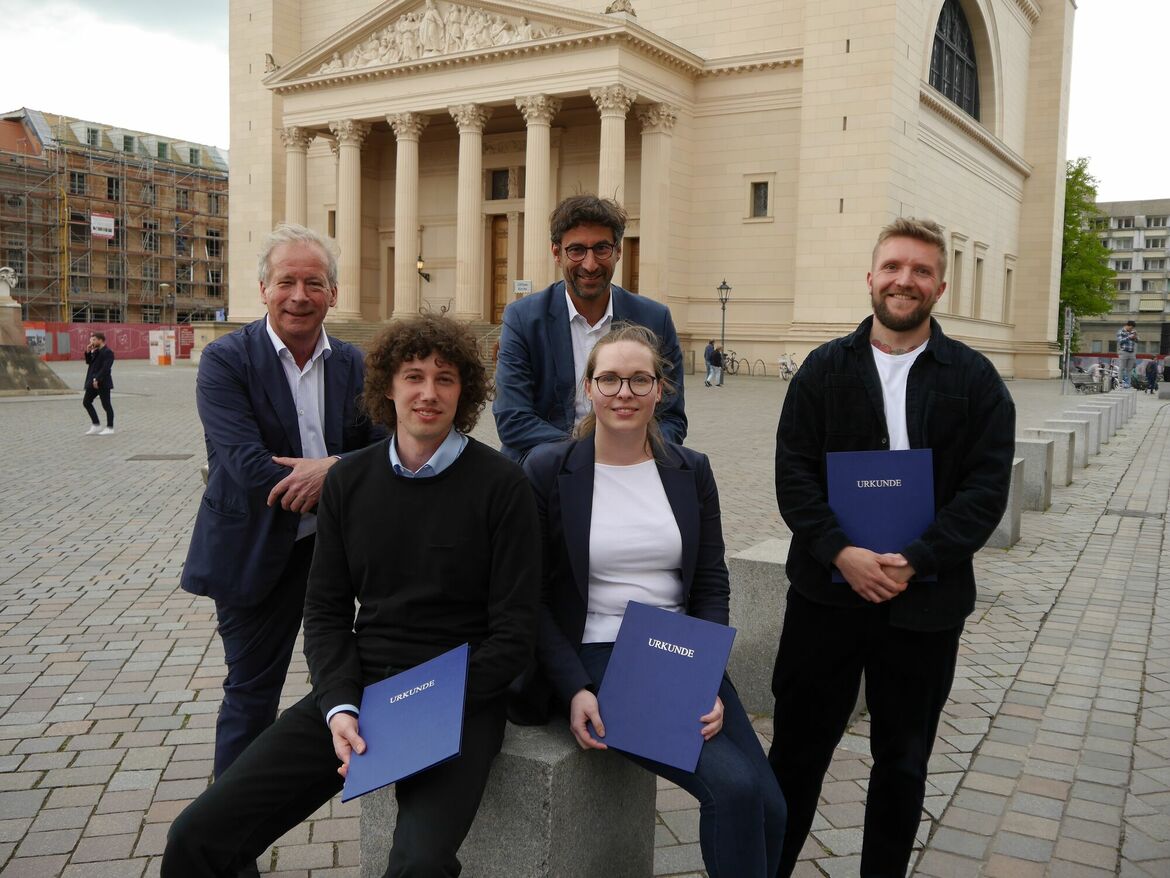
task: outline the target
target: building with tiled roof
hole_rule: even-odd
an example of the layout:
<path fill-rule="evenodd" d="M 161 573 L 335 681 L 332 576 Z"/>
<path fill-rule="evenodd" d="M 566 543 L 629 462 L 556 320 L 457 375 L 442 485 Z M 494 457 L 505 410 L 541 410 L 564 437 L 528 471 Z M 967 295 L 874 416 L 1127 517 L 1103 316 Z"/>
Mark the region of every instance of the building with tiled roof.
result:
<path fill-rule="evenodd" d="M 25 320 L 92 322 L 184 322 L 209 318 L 226 307 L 227 261 L 228 154 L 220 148 L 111 125 L 23 108 L 0 115 L 0 263 L 14 268 L 20 278 L 14 295 L 22 304 Z"/>

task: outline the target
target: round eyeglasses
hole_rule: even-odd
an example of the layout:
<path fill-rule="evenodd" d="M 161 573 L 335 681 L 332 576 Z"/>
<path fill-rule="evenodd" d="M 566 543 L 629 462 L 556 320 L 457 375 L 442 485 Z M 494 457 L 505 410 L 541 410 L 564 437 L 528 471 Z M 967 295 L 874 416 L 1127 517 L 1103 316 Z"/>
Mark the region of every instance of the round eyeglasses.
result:
<path fill-rule="evenodd" d="M 588 247 L 581 244 L 571 244 L 563 247 L 563 252 L 573 262 L 582 262 L 588 252 L 592 251 L 596 259 L 601 260 L 609 259 L 614 253 L 617 247 L 613 242 L 603 241 Z"/>
<path fill-rule="evenodd" d="M 593 377 L 594 382 L 601 393 L 608 397 L 616 396 L 620 391 L 623 382 L 627 384 L 631 393 L 636 396 L 644 396 L 650 394 L 658 378 L 645 373 L 638 373 L 629 377 L 622 377 L 612 373 L 604 373 Z"/>

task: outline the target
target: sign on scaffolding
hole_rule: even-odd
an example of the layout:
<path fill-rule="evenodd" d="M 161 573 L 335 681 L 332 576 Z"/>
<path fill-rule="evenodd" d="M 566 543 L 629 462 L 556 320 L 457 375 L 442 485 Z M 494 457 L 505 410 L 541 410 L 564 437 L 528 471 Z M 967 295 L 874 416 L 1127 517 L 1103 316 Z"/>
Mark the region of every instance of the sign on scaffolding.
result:
<path fill-rule="evenodd" d="M 108 214 L 93 212 L 91 215 L 91 236 L 97 238 L 113 239 L 115 235 L 115 216 Z"/>

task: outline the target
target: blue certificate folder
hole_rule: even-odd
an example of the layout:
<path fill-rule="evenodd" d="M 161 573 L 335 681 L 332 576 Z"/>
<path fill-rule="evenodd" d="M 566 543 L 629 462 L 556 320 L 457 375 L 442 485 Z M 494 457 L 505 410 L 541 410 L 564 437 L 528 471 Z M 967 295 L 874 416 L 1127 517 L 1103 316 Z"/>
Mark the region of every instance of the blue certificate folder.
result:
<path fill-rule="evenodd" d="M 923 534 L 935 519 L 932 455 L 930 448 L 893 451 L 831 452 L 826 454 L 826 464 L 829 504 L 851 544 L 880 553 L 897 553 Z M 844 582 L 844 576 L 833 566 L 833 582 Z M 930 575 L 920 579 L 927 581 L 937 579 Z"/>
<path fill-rule="evenodd" d="M 352 754 L 342 794 L 344 802 L 398 781 L 459 755 L 461 746 L 469 651 L 469 646 L 464 644 L 413 668 L 364 688 L 359 717 L 359 732 L 366 744 L 365 754 Z"/>
<path fill-rule="evenodd" d="M 594 736 L 617 749 L 692 772 L 697 764 L 703 743 L 699 718 L 713 709 L 735 635 L 736 629 L 632 601 L 627 607 L 598 696 L 599 708 L 606 732 L 605 738 Z"/>

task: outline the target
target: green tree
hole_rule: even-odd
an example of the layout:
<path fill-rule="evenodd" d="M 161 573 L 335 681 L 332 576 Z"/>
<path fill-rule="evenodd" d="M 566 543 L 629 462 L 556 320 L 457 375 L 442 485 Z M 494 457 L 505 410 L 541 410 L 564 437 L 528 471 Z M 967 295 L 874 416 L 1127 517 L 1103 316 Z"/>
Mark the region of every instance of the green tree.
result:
<path fill-rule="evenodd" d="M 1060 338 L 1063 338 L 1065 309 L 1070 306 L 1075 317 L 1100 315 L 1110 311 L 1115 293 L 1114 272 L 1109 266 L 1107 249 L 1093 228 L 1092 220 L 1103 215 L 1096 207 L 1097 181 L 1088 170 L 1088 158 L 1083 157 L 1067 161 L 1066 170 L 1063 240 L 1061 260 L 1060 299 Z M 1078 340 L 1074 332 L 1073 351 L 1077 349 Z"/>

